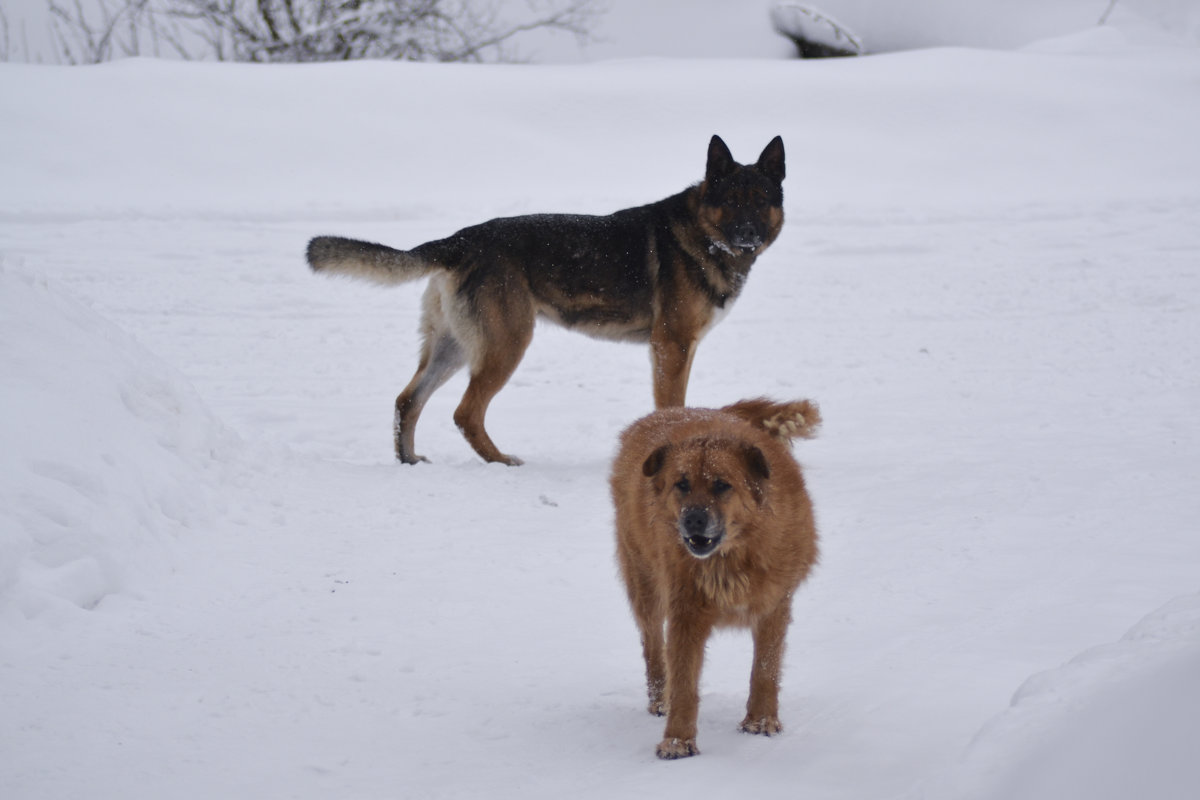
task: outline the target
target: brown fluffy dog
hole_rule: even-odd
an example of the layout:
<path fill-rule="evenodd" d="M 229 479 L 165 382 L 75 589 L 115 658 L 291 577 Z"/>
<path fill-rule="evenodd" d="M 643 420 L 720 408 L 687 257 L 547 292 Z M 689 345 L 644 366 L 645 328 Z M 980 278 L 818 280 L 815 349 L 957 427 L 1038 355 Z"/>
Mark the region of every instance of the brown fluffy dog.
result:
<path fill-rule="evenodd" d="M 634 423 L 622 435 L 610 482 L 615 506 L 618 559 L 642 641 L 651 714 L 668 716 L 663 739 L 656 749 L 660 758 L 673 759 L 697 754 L 698 685 L 706 641 L 715 626 L 739 626 L 753 629 L 754 654 L 746 716 L 739 727 L 744 732 L 771 735 L 783 730 L 778 717 L 778 689 L 786 630 L 791 618 L 791 595 L 818 559 L 813 511 L 801 472 L 789 449 L 791 437 L 812 437 L 821 419 L 816 405 L 806 400 L 784 404 L 757 398 L 720 409 L 664 408 Z"/>

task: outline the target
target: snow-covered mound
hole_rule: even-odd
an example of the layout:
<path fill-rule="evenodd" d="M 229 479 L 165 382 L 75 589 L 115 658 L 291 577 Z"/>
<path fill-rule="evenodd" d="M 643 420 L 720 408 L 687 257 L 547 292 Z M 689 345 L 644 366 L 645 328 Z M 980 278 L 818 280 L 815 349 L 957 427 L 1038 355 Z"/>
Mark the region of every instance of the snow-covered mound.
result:
<path fill-rule="evenodd" d="M 913 796 L 925 798 L 996 800 L 1058 800 L 1083 797 L 1092 800 L 1127 800 L 1134 797 L 1179 800 L 1192 797 L 1200 783 L 1200 762 L 1195 757 L 1200 740 L 1200 593 L 1178 598 L 1143 619 L 1118 642 L 1090 649 L 1060 668 L 1030 677 L 1015 694 L 1011 707 L 983 728 L 954 773 Z"/>
<path fill-rule="evenodd" d="M 1139 38 L 1172 38 L 1193 43 L 1200 42 L 1200 5 L 1192 0 L 1121 0 L 1110 8 L 1110 0 L 1008 0 L 1002 4 L 989 0 L 815 0 L 788 1 L 778 6 L 804 5 L 820 15 L 835 19 L 863 42 L 865 51 L 876 53 L 944 46 L 962 46 L 1001 49 L 1019 48 L 1041 40 L 1074 35 L 1104 24 Z"/>
<path fill-rule="evenodd" d="M 220 452 L 229 452 L 233 436 L 211 417 L 188 384 L 124 332 L 49 281 L 0 267 L 0 374 L 5 375 L 0 418 L 0 615 L 34 616 L 66 607 L 93 608 L 111 593 L 123 591 L 128 574 L 149 563 L 159 570 L 170 560 L 171 541 L 209 518 Z"/>
<path fill-rule="evenodd" d="M 790 2 L 780 2 L 771 8 L 771 20 L 776 31 L 799 42 L 814 45 L 823 50 L 826 54 L 853 55 L 861 54 L 864 50 L 863 44 L 856 34 L 830 16 L 811 6 Z M 812 57 L 806 52 L 804 57 Z"/>
<path fill-rule="evenodd" d="M 595 39 L 581 48 L 569 38 L 534 31 L 520 44 L 534 60 L 544 62 L 608 59 L 666 55 L 693 58 L 787 59 L 797 55 L 788 39 L 772 30 L 778 7 L 804 7 L 807 20 L 792 9 L 782 13 L 823 43 L 846 49 L 851 38 L 867 52 L 878 53 L 948 46 L 999 49 L 1018 49 L 1043 40 L 1068 37 L 1103 26 L 1136 38 L 1200 43 L 1200 4 L 1192 0 L 1121 0 L 1110 7 L 1110 0 L 836 0 L 655 0 L 608 0 L 606 13 L 596 21 Z"/>

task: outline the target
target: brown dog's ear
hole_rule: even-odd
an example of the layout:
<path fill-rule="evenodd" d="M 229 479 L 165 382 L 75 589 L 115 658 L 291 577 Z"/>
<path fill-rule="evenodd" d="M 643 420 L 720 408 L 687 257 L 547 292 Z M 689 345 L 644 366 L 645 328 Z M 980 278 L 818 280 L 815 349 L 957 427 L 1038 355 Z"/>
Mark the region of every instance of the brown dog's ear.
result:
<path fill-rule="evenodd" d="M 720 137 L 714 134 L 710 141 L 707 158 L 706 175 L 706 180 L 721 177 L 733 171 L 736 164 L 730 151 L 727 146 Z"/>
<path fill-rule="evenodd" d="M 751 491 L 757 503 L 761 503 L 764 495 L 763 484 L 770 478 L 770 468 L 765 456 L 757 446 L 746 444 L 743 450 L 743 454 L 747 467 L 747 474 Z"/>
<path fill-rule="evenodd" d="M 654 477 L 662 468 L 669 445 L 663 445 L 654 451 L 645 461 L 643 465 L 643 474 L 647 477 Z"/>
<path fill-rule="evenodd" d="M 777 183 L 782 183 L 786 175 L 784 146 L 781 136 L 776 136 L 764 149 L 756 165 L 758 170 Z"/>

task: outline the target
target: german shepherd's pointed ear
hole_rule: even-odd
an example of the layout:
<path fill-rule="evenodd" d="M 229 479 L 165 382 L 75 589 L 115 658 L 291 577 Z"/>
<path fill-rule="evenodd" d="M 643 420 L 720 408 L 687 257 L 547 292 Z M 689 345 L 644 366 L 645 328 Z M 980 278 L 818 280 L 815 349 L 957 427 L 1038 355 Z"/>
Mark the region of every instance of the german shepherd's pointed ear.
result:
<path fill-rule="evenodd" d="M 771 472 L 770 467 L 764 454 L 758 447 L 747 443 L 743 448 L 743 457 L 747 466 L 747 475 L 751 492 L 756 502 L 761 504 L 765 493 L 763 485 L 770 477 Z"/>
<path fill-rule="evenodd" d="M 783 141 L 781 136 L 777 136 L 768 143 L 755 166 L 758 170 L 777 183 L 782 183 L 785 176 L 785 155 Z"/>
<path fill-rule="evenodd" d="M 733 158 L 731 151 L 720 137 L 714 134 L 711 139 L 708 150 L 706 172 L 706 180 L 724 176 L 732 172 L 737 165 Z"/>

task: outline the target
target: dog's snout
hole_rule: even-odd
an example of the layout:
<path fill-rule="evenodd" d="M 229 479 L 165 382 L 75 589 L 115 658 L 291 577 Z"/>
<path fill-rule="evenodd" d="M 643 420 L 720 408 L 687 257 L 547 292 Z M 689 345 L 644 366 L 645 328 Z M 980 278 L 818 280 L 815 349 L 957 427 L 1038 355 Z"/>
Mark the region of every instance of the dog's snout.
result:
<path fill-rule="evenodd" d="M 708 512 L 702 508 L 691 508 L 686 510 L 682 516 L 682 526 L 686 535 L 693 536 L 704 534 L 708 526 L 709 518 Z"/>
<path fill-rule="evenodd" d="M 704 558 L 712 554 L 720 544 L 725 533 L 719 519 L 713 516 L 708 509 L 698 506 L 682 509 L 678 522 L 678 530 L 684 544 L 693 555 L 699 558 Z"/>
<path fill-rule="evenodd" d="M 735 247 L 748 248 L 754 248 L 759 246 L 762 242 L 762 236 L 756 224 L 751 221 L 744 221 L 735 225 L 729 236 L 731 242 Z"/>

